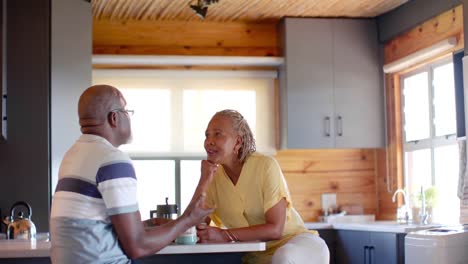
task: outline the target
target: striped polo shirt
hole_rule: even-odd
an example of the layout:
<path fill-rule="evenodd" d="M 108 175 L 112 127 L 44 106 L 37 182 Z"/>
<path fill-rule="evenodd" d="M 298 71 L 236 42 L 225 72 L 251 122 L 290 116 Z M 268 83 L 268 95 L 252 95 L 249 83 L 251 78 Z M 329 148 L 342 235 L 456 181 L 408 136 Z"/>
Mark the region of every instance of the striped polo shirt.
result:
<path fill-rule="evenodd" d="M 137 184 L 134 169 L 130 157 L 116 148 L 104 138 L 95 135 L 83 134 L 68 151 L 64 157 L 59 170 L 59 178 L 52 204 L 50 225 L 51 241 L 51 258 L 53 263 L 131 263 L 119 245 L 117 237 L 110 220 L 110 216 L 138 211 L 137 194 L 136 188 Z"/>

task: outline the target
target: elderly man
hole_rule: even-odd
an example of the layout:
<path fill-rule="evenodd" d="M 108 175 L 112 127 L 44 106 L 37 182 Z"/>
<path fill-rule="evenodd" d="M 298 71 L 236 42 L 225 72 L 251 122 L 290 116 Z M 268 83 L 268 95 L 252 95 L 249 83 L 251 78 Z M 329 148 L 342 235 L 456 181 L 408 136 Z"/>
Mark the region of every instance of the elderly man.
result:
<path fill-rule="evenodd" d="M 132 263 L 132 259 L 153 254 L 172 242 L 177 236 L 203 220 L 214 209 L 204 208 L 204 187 L 197 189 L 192 201 L 181 217 L 168 223 L 146 230 L 141 219 L 137 201 L 136 177 L 132 163 L 128 155 L 117 149 L 120 145 L 128 143 L 131 139 L 130 110 L 126 110 L 126 102 L 119 89 L 106 85 L 90 86 L 81 96 L 78 105 L 79 122 L 82 134 L 65 155 L 59 171 L 59 178 L 52 204 L 50 227 L 52 248 L 51 257 L 53 263 Z M 213 175 L 217 169 L 215 165 L 207 164 L 202 172 Z"/>

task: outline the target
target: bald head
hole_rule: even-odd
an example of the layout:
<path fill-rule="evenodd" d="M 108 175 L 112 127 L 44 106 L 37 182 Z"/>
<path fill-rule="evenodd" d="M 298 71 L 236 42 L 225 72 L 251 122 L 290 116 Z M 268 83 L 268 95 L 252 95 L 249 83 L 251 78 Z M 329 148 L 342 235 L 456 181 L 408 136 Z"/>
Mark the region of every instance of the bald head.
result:
<path fill-rule="evenodd" d="M 85 90 L 80 97 L 78 105 L 79 122 L 81 127 L 82 132 L 86 132 L 87 129 L 102 125 L 106 122 L 107 115 L 111 110 L 122 107 L 122 101 L 125 102 L 123 97 L 121 93 L 117 88 L 107 85 L 94 85 Z"/>

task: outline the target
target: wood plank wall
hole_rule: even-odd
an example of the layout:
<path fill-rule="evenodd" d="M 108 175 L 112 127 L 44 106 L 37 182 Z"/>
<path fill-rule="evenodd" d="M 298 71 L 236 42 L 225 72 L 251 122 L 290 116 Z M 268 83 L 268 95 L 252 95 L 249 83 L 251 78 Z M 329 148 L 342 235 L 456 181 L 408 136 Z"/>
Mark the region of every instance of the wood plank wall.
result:
<path fill-rule="evenodd" d="M 206 55 L 229 56 L 278 56 L 279 52 L 277 34 L 276 23 L 258 23 L 230 22 L 222 23 L 208 22 L 144 21 L 131 21 L 125 22 L 102 20 L 93 20 L 93 54 L 118 54 L 163 55 Z"/>
<path fill-rule="evenodd" d="M 372 149 L 315 149 L 313 150 L 286 150 L 278 151 L 276 157 L 281 167 L 287 181 L 294 207 L 302 217 L 304 221 L 318 221 L 318 217 L 322 214 L 321 201 L 321 195 L 324 193 L 337 193 L 337 205 L 355 208 L 362 207 L 364 214 L 378 214 L 378 209 L 376 179 L 376 150 Z"/>
<path fill-rule="evenodd" d="M 377 184 L 377 192 L 380 194 L 379 199 L 379 218 L 386 218 L 395 214 L 395 204 L 391 204 L 391 194 L 385 190 L 387 188 L 386 181 L 390 181 L 390 186 L 393 192 L 396 188 L 403 188 L 403 178 L 402 131 L 400 75 L 412 70 L 421 65 L 415 65 L 396 74 L 387 74 L 385 78 L 386 86 L 386 103 L 388 144 L 387 149 L 377 150 L 378 169 Z M 423 23 L 393 39 L 385 45 L 385 63 L 389 63 L 404 57 L 419 50 L 429 47 L 441 41 L 450 37 L 456 37 L 457 41 L 457 46 L 443 54 L 440 54 L 421 63 L 422 64 L 436 60 L 444 56 L 450 56 L 451 52 L 463 49 L 464 45 L 463 28 L 463 17 L 462 6 L 458 6 L 433 18 Z M 468 207 L 462 208 L 462 215 L 466 216 L 465 222 L 468 222 Z"/>

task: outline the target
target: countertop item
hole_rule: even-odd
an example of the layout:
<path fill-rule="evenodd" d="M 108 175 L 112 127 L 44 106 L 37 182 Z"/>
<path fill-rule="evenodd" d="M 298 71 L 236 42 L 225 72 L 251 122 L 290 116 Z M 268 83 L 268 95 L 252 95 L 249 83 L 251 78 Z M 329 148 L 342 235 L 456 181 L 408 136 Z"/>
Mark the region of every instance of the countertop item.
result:
<path fill-rule="evenodd" d="M 399 233 L 408 233 L 414 231 L 433 228 L 435 227 L 439 227 L 442 225 L 436 224 L 421 225 L 417 224 L 401 224 L 394 221 L 369 221 L 371 222 L 355 223 L 331 223 L 311 222 L 305 223 L 306 228 L 311 229 L 328 229 L 345 230 L 368 231 L 382 232 Z"/>
<path fill-rule="evenodd" d="M 164 248 L 155 254 L 181 254 L 204 253 L 242 252 L 263 251 L 267 248 L 265 242 L 236 242 L 234 243 L 198 244 L 192 245 L 180 245 L 172 244 Z M 39 239 L 30 241 L 10 240 L 6 240 L 4 236 L 0 240 L 0 258 L 34 258 L 49 257 L 51 253 L 49 253 L 51 245 L 48 239 Z"/>
<path fill-rule="evenodd" d="M 321 216 L 319 220 L 326 223 L 354 223 L 371 222 L 375 221 L 375 215 L 342 215 L 336 214 L 338 215 Z"/>
<path fill-rule="evenodd" d="M 310 230 L 313 229 L 333 229 L 333 224 L 329 223 L 319 222 L 305 222 L 305 227 Z"/>

